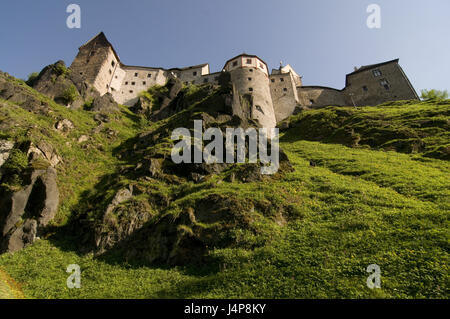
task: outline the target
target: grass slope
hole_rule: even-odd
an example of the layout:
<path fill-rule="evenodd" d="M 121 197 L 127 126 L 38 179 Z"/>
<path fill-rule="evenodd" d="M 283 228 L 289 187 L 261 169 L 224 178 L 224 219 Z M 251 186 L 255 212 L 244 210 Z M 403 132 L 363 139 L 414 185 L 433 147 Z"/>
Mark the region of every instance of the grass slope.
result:
<path fill-rule="evenodd" d="M 266 203 L 269 209 L 252 211 L 251 223 L 258 232 L 238 228 L 234 234 L 236 242 L 243 243 L 238 248 L 214 249 L 210 253 L 214 263 L 173 267 L 139 265 L 112 258 L 93 258 L 92 254 L 81 254 L 76 250 L 72 238 L 58 234 L 43 239 L 20 252 L 0 256 L 0 266 L 20 283 L 26 297 L 33 298 L 403 298 L 449 298 L 449 248 L 450 162 L 415 154 L 406 154 L 303 140 L 294 126 L 281 139 L 281 145 L 296 170 L 270 183 L 246 183 L 221 181 L 219 176 L 200 184 L 187 183 L 164 191 L 184 193 L 171 204 L 171 209 L 178 210 L 212 194 L 237 198 L 244 202 Z M 62 193 L 62 205 L 54 228 L 64 225 L 71 213 L 76 212 L 80 195 L 124 163 L 113 155 L 113 149 L 129 138 L 148 128 L 145 122 L 124 108 L 108 125 L 120 133 L 110 141 L 107 132 L 96 134 L 93 145 L 102 144 L 104 149 L 93 147 L 86 149 L 74 142 L 79 135 L 88 133 L 96 126 L 89 112 L 68 110 L 51 103 L 53 119 L 23 111 L 16 105 L 5 103 L 0 112 L 21 123 L 47 128 L 48 134 L 33 134 L 31 138 L 44 137 L 55 143 L 65 162 L 58 171 Z M 82 289 L 66 288 L 67 268 L 69 264 L 80 264 L 82 271 Z M 366 287 L 367 266 L 375 263 L 381 267 L 382 289 L 371 290 Z M 55 119 L 60 116 L 72 120 L 78 129 L 63 138 L 51 129 Z M 414 105 L 405 105 L 400 112 L 413 119 L 419 115 Z M 11 139 L 27 135 L 19 129 L 9 132 Z M 369 109 L 372 115 L 386 113 L 384 106 Z M 449 105 L 439 106 L 444 117 L 449 115 Z M 443 135 L 440 145 L 448 145 L 448 139 Z M 317 166 L 309 166 L 312 160 Z"/>

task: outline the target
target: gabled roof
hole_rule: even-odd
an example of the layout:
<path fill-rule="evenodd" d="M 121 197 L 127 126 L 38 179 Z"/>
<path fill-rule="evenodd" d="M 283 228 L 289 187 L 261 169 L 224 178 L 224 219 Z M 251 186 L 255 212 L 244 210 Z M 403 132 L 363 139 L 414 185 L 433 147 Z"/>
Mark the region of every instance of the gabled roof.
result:
<path fill-rule="evenodd" d="M 353 72 L 346 75 L 349 76 L 350 76 L 364 71 L 372 69 L 378 67 L 388 64 L 393 63 L 398 63 L 399 61 L 399 59 L 396 59 L 392 60 L 376 64 L 369 65 L 363 66 L 362 66 Z"/>
<path fill-rule="evenodd" d="M 117 60 L 121 65 L 122 63 L 118 55 L 111 43 L 109 42 L 104 33 L 105 32 L 101 32 L 99 33 L 87 42 L 78 48 L 80 49 L 80 50 L 92 42 L 97 41 L 102 43 L 105 45 L 109 46 L 112 50 Z"/>

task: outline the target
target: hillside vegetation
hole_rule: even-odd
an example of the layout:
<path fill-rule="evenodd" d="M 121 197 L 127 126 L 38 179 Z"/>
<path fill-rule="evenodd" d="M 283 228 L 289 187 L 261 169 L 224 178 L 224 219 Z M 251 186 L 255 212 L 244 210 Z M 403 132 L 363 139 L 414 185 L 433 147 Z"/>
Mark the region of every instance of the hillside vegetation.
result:
<path fill-rule="evenodd" d="M 227 87 L 192 86 L 181 88 L 173 114 L 164 119 L 150 121 L 146 114 L 137 114 L 123 106 L 107 114 L 108 120 L 99 122 L 98 112 L 83 109 L 73 110 L 58 104 L 16 79 L 8 78 L 9 82 L 46 105 L 46 111 L 29 110 L 22 103 L 0 98 L 0 139 L 23 143 L 45 141 L 53 146 L 62 160 L 57 167 L 60 204 L 57 214 L 39 240 L 20 251 L 0 255 L 0 267 L 19 283 L 26 297 L 31 298 L 449 298 L 449 230 L 450 190 L 449 135 L 450 101 L 438 103 L 404 102 L 355 109 L 331 107 L 318 110 L 303 111 L 287 120 L 279 143 L 286 157 L 278 175 L 267 178 L 255 174 L 255 166 L 247 164 L 216 167 L 171 165 L 168 155 L 173 144 L 169 137 L 172 129 L 181 126 L 191 128 L 193 119 L 203 119 L 208 126 L 251 125 L 227 114 L 226 96 L 229 92 Z M 366 287 L 367 267 L 371 264 L 379 264 L 382 274 L 382 288 L 372 290 Z M 68 289 L 66 267 L 71 264 L 79 264 L 82 271 L 82 289 Z M 55 129 L 55 123 L 63 119 L 72 121 L 74 128 L 64 133 Z M 1 186 L 10 189 L 21 185 L 8 182 Z M 30 167 L 39 163 L 26 161 L 23 165 Z"/>

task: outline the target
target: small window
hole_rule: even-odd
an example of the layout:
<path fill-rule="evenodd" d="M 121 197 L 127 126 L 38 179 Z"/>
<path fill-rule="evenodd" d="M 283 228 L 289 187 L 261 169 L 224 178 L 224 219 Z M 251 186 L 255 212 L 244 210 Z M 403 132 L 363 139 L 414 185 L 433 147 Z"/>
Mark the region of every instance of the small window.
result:
<path fill-rule="evenodd" d="M 109 87 L 109 85 L 107 83 L 106 86 L 107 90 Z"/>
<path fill-rule="evenodd" d="M 253 63 L 252 62 L 252 60 L 251 59 L 247 59 L 246 63 L 249 64 Z"/>
<path fill-rule="evenodd" d="M 131 86 L 132 84 L 134 87 L 135 83 L 136 82 L 131 82 Z"/>
<path fill-rule="evenodd" d="M 118 79 L 118 76 L 115 76 L 115 79 Z"/>
<path fill-rule="evenodd" d="M 80 75 L 83 75 L 83 72 L 80 72 Z"/>
<path fill-rule="evenodd" d="M 146 85 L 146 81 L 143 81 L 143 85 Z"/>
<path fill-rule="evenodd" d="M 250 92 L 253 92 L 253 88 L 251 86 L 249 89 Z"/>
<path fill-rule="evenodd" d="M 111 89 L 112 91 L 116 91 L 115 90 L 112 86 Z"/>
<path fill-rule="evenodd" d="M 378 69 L 376 69 L 372 71 L 375 78 L 376 77 L 383 75 L 382 74 L 380 70 Z"/>
<path fill-rule="evenodd" d="M 284 90 L 286 93 L 287 89 L 288 88 L 283 88 L 283 92 Z"/>
<path fill-rule="evenodd" d="M 368 87 L 367 86 L 363 86 L 363 91 L 367 92 L 368 91 Z"/>
<path fill-rule="evenodd" d="M 115 66 L 115 62 L 113 60 L 111 63 L 112 67 L 114 67 Z"/>
<path fill-rule="evenodd" d="M 133 93 L 133 90 L 130 90 L 129 93 Z"/>
<path fill-rule="evenodd" d="M 125 85 L 128 85 L 129 82 L 127 81 L 126 80 Z"/>
<path fill-rule="evenodd" d="M 193 74 L 193 76 L 197 76 L 197 71 L 194 71 Z"/>
<path fill-rule="evenodd" d="M 149 73 L 147 76 L 147 78 L 151 78 L 151 74 Z"/>
<path fill-rule="evenodd" d="M 310 105 L 314 104 L 314 100 L 312 99 L 310 99 L 309 103 L 310 101 Z"/>
<path fill-rule="evenodd" d="M 250 72 L 253 72 L 253 69 L 249 69 Z"/>
<path fill-rule="evenodd" d="M 235 60 L 232 65 L 235 66 L 239 65 L 238 64 L 237 60 L 236 62 Z"/>
<path fill-rule="evenodd" d="M 138 77 L 138 73 L 134 73 L 136 74 L 133 76 Z"/>
<path fill-rule="evenodd" d="M 109 73 L 110 74 L 112 74 L 112 70 L 110 68 Z"/>
<path fill-rule="evenodd" d="M 284 82 L 284 78 L 280 78 L 280 81 L 283 82 Z"/>
<path fill-rule="evenodd" d="M 250 77 L 248 77 L 248 81 L 252 81 L 252 78 Z"/>
<path fill-rule="evenodd" d="M 275 79 L 271 79 L 271 82 L 274 83 L 275 81 Z"/>
<path fill-rule="evenodd" d="M 389 82 L 385 79 L 384 79 L 380 81 L 380 84 L 387 90 L 391 89 L 390 88 Z"/>

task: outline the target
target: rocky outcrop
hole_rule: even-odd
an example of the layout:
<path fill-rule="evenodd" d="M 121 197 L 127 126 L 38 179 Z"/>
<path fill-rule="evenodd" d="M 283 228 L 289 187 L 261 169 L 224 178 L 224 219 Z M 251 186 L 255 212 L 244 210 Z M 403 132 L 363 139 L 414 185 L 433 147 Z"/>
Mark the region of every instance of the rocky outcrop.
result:
<path fill-rule="evenodd" d="M 53 167 L 49 167 L 45 170 L 34 170 L 29 177 L 30 182 L 21 190 L 14 192 L 1 191 L 0 202 L 0 252 L 14 252 L 19 250 L 34 242 L 38 237 L 43 228 L 53 219 L 57 211 L 59 202 L 59 193 L 57 185 L 57 175 L 56 171 Z"/>
<path fill-rule="evenodd" d="M 47 114 L 49 109 L 48 107 L 48 103 L 38 98 L 30 92 L 27 88 L 25 84 L 18 82 L 15 78 L 11 76 L 6 73 L 0 71 L 0 98 L 1 98 L 10 102 L 15 103 L 25 110 L 33 112 L 39 114 Z"/>
<path fill-rule="evenodd" d="M 100 97 L 97 97 L 93 99 L 91 110 L 97 112 L 104 112 L 108 113 L 118 111 L 119 109 L 118 105 L 115 101 L 113 97 L 110 93 L 107 93 Z"/>
<path fill-rule="evenodd" d="M 14 143 L 10 141 L 4 140 L 0 140 L 0 167 L 3 165 L 8 158 L 11 150 L 14 146 Z M 0 176 L 1 178 L 1 174 Z"/>

